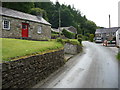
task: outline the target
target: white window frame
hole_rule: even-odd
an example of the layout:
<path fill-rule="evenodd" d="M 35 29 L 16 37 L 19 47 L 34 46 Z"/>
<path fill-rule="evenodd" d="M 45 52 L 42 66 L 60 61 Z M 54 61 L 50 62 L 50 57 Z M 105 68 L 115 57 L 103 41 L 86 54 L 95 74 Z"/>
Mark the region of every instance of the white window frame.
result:
<path fill-rule="evenodd" d="M 37 33 L 40 34 L 42 33 L 42 26 L 39 25 L 38 28 Z"/>
<path fill-rule="evenodd" d="M 8 30 L 10 30 L 10 21 L 8 20 L 3 20 L 3 24 L 3 29 Z M 4 22 L 7 21 L 9 22 L 8 27 L 9 28 L 5 28 L 4 25 L 5 23 Z"/>
<path fill-rule="evenodd" d="M 120 39 L 120 32 L 119 34 L 119 41 Z"/>

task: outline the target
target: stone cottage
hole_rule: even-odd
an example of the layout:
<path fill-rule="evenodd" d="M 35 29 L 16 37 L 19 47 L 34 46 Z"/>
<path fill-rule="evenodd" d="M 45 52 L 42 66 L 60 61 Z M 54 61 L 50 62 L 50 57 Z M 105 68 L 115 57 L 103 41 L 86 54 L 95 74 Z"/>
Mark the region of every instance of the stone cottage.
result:
<path fill-rule="evenodd" d="M 39 40 L 43 40 L 51 38 L 51 24 L 49 23 L 44 19 L 40 16 L 36 16 L 25 13 L 18 11 L 14 10 L 1 7 L 0 8 L 0 18 L 2 18 L 2 22 L 0 22 L 0 23 L 2 26 L 2 37 L 5 38 L 25 38 Z"/>
<path fill-rule="evenodd" d="M 96 29 L 95 35 L 95 39 L 101 38 L 103 40 L 101 41 L 108 40 L 112 40 L 116 38 L 116 31 L 120 28 L 118 27 L 111 27 L 113 28 L 108 28 Z"/>

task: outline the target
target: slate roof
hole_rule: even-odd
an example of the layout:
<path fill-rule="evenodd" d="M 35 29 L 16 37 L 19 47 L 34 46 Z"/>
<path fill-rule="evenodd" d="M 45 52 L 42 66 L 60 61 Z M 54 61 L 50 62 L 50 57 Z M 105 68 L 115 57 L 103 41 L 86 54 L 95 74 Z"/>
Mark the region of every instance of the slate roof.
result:
<path fill-rule="evenodd" d="M 46 21 L 46 20 L 41 17 L 41 19 L 34 15 L 29 14 L 18 11 L 6 8 L 0 7 L 0 15 L 5 16 L 7 16 L 20 19 L 27 20 L 40 23 L 48 25 L 52 25 Z"/>
<path fill-rule="evenodd" d="M 68 30 L 70 27 L 60 27 L 61 30 L 64 29 Z"/>
<path fill-rule="evenodd" d="M 109 28 L 97 29 L 96 30 L 95 34 L 104 33 L 115 33 L 120 27 L 112 27 L 114 28 Z"/>
<path fill-rule="evenodd" d="M 69 32 L 75 33 L 69 29 L 71 28 L 74 28 L 76 31 L 77 33 L 77 29 L 75 27 L 71 26 L 69 27 L 60 27 L 61 32 L 63 29 L 64 29 L 68 31 Z"/>
<path fill-rule="evenodd" d="M 59 29 L 51 28 L 52 31 L 55 32 L 59 33 Z M 61 31 L 60 30 L 60 32 L 61 32 Z"/>

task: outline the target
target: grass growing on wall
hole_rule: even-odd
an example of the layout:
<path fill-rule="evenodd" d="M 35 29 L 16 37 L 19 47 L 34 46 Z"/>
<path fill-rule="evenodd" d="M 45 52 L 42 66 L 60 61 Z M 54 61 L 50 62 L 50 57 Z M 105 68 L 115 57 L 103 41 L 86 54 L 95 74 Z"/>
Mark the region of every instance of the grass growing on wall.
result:
<path fill-rule="evenodd" d="M 80 44 L 78 40 L 76 39 L 64 39 L 62 40 L 66 43 L 70 43 L 74 45 L 79 45 Z"/>
<path fill-rule="evenodd" d="M 120 53 L 118 53 L 117 58 L 120 62 Z"/>
<path fill-rule="evenodd" d="M 0 41 L 2 39 L 2 48 L 1 47 L 0 49 L 2 49 L 2 56 L 3 61 L 10 61 L 12 59 L 17 58 L 21 56 L 23 56 L 35 54 L 42 52 L 43 52 L 47 51 L 46 52 L 50 50 L 54 50 L 62 48 L 64 46 L 60 43 L 55 41 L 35 41 L 25 40 L 15 39 L 1 38 L 0 37 Z"/>

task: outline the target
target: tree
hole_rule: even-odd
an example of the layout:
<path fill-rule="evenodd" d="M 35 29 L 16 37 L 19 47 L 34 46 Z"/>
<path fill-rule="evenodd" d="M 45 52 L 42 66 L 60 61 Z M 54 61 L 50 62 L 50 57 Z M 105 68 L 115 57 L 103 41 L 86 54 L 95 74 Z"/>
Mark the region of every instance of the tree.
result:
<path fill-rule="evenodd" d="M 38 8 L 31 8 L 30 10 L 30 14 L 37 15 L 39 15 L 44 16 L 42 17 L 48 21 L 47 14 L 46 16 L 46 11 L 42 9 Z"/>
<path fill-rule="evenodd" d="M 73 24 L 74 18 L 73 20 L 74 17 L 68 8 L 64 8 L 66 9 L 62 9 L 61 12 L 61 22 L 62 20 L 61 25 L 63 27 L 72 26 Z"/>
<path fill-rule="evenodd" d="M 95 23 L 93 21 L 87 20 L 85 24 L 86 24 L 87 32 L 89 33 L 94 34 L 97 27 Z"/>
<path fill-rule="evenodd" d="M 34 7 L 34 3 L 32 2 L 3 2 L 2 5 L 4 7 L 16 10 L 21 11 L 27 13 L 29 13 L 30 9 Z"/>

